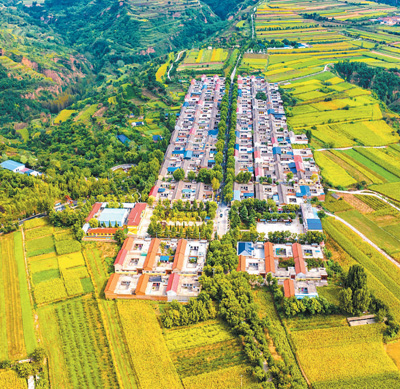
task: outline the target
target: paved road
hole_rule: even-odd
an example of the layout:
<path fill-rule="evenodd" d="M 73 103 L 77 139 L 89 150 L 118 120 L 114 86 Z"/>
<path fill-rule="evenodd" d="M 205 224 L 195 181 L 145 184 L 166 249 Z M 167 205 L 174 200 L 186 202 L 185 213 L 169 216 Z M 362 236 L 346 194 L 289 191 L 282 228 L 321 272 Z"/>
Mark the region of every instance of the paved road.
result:
<path fill-rule="evenodd" d="M 216 227 L 216 231 L 219 237 L 221 237 L 227 233 L 229 229 L 228 218 L 229 220 L 229 209 L 227 205 L 220 202 L 217 212 Z M 222 213 L 222 218 L 221 216 Z"/>
<path fill-rule="evenodd" d="M 344 191 L 332 189 L 329 189 L 329 191 L 334 192 L 341 193 L 354 194 L 358 194 L 370 196 L 378 198 L 386 203 L 395 209 L 400 212 L 400 208 L 396 206 L 389 201 L 384 196 L 368 190 L 348 191 Z"/>
<path fill-rule="evenodd" d="M 172 63 L 170 68 L 169 68 L 167 76 L 170 81 L 171 81 L 170 75 L 170 71 L 171 71 L 175 62 L 179 61 L 181 54 L 186 50 L 181 50 L 183 51 L 179 52 L 177 57 L 173 63 Z"/>
<path fill-rule="evenodd" d="M 381 249 L 374 243 L 358 230 L 349 223 L 343 219 L 336 215 L 326 212 L 326 214 L 334 218 L 344 224 L 348 227 L 354 232 L 358 235 L 366 242 L 375 249 L 381 254 L 389 260 L 396 266 L 400 268 L 400 264 L 390 256 L 384 251 Z"/>
<path fill-rule="evenodd" d="M 46 216 L 48 214 L 44 213 L 40 213 L 42 214 L 37 214 L 29 217 L 25 219 L 23 219 L 18 222 L 19 224 L 20 225 L 21 225 L 26 221 L 37 218 L 42 218 Z"/>

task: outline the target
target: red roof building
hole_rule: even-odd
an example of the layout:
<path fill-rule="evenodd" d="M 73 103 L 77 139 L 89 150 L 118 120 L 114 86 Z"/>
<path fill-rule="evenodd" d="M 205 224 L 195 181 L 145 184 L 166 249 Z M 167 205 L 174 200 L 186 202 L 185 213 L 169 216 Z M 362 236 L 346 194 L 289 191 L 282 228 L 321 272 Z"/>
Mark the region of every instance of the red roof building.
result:
<path fill-rule="evenodd" d="M 132 226 L 132 227 L 136 226 L 136 228 L 140 224 L 143 212 L 144 212 L 148 204 L 144 203 L 136 203 L 134 207 L 130 212 L 128 217 L 127 224 L 128 227 Z"/>
<path fill-rule="evenodd" d="M 143 296 L 146 294 L 146 290 L 149 279 L 149 274 L 142 274 L 139 279 L 135 292 L 136 295 L 140 295 Z"/>
<path fill-rule="evenodd" d="M 156 197 L 158 192 L 159 187 L 157 186 L 153 186 L 150 191 L 149 196 L 149 197 L 151 196 Z"/>
<path fill-rule="evenodd" d="M 91 211 L 88 216 L 85 220 L 87 222 L 89 222 L 99 211 L 102 205 L 102 203 L 98 202 L 96 202 L 93 206 Z"/>
<path fill-rule="evenodd" d="M 301 274 L 306 274 L 307 271 L 303 255 L 302 246 L 298 243 L 294 243 L 292 246 L 293 256 L 295 264 L 295 268 L 296 274 L 303 273 Z"/>
<path fill-rule="evenodd" d="M 90 236 L 106 236 L 111 237 L 109 236 L 114 236 L 118 228 L 92 228 L 88 230 L 87 234 Z"/>
<path fill-rule="evenodd" d="M 182 271 L 184 263 L 185 253 L 187 245 L 187 241 L 184 239 L 180 239 L 178 243 L 176 251 L 172 268 L 172 271 Z"/>
<path fill-rule="evenodd" d="M 156 238 L 153 238 L 151 242 L 149 248 L 143 267 L 143 270 L 147 271 L 151 271 L 153 268 L 155 261 L 156 256 L 160 245 L 160 239 Z"/>
<path fill-rule="evenodd" d="M 128 237 L 124 242 L 118 254 L 114 263 L 115 269 L 117 272 L 117 268 L 121 268 L 122 267 L 128 253 L 132 250 L 134 242 L 134 240 L 132 237 Z"/>
<path fill-rule="evenodd" d="M 240 271 L 246 271 L 246 257 L 243 255 L 239 255 L 239 261 L 237 269 L 238 273 Z"/>
<path fill-rule="evenodd" d="M 289 298 L 294 297 L 295 295 L 294 281 L 291 279 L 285 279 L 284 282 L 284 297 Z"/>
<path fill-rule="evenodd" d="M 176 273 L 173 273 L 169 278 L 167 286 L 166 292 L 170 292 L 171 291 L 177 293 L 178 287 L 179 285 L 180 275 Z"/>
<path fill-rule="evenodd" d="M 265 242 L 264 244 L 265 264 L 265 273 L 275 273 L 275 264 L 274 257 L 273 244 L 270 242 Z"/>
<path fill-rule="evenodd" d="M 106 299 L 110 299 L 118 297 L 117 296 L 114 292 L 116 287 L 119 280 L 120 275 L 116 273 L 113 273 L 107 283 L 105 290 L 105 295 Z"/>

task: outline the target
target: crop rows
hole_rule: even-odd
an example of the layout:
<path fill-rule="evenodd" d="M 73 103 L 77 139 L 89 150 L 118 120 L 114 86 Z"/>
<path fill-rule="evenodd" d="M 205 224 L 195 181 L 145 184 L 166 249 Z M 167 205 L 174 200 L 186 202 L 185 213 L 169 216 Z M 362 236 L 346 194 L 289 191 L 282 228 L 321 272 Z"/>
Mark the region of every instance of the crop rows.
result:
<path fill-rule="evenodd" d="M 111 388 L 118 387 L 117 379 L 111 356 L 108 342 L 96 301 L 91 299 L 82 299 L 65 303 L 56 308 L 56 312 L 63 345 L 63 350 L 67 364 L 69 373 L 73 387 L 77 388 L 92 387 Z"/>
<path fill-rule="evenodd" d="M 137 373 L 141 386 L 145 388 L 181 388 L 179 377 L 173 364 L 171 359 L 156 316 L 151 305 L 143 301 L 118 301 L 117 305 L 127 343 L 135 370 Z"/>
<path fill-rule="evenodd" d="M 171 354 L 174 363 L 177 369 L 179 375 L 183 378 L 213 371 L 246 363 L 239 341 L 235 339 L 234 339 L 209 345 L 182 350 Z M 184 337 L 181 341 L 184 342 Z"/>

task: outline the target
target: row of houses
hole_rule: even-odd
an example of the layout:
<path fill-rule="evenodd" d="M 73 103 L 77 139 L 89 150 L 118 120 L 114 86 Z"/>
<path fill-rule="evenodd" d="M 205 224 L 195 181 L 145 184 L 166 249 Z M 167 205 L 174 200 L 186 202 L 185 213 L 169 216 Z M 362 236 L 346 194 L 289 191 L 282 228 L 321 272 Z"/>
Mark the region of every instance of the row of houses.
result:
<path fill-rule="evenodd" d="M 264 277 L 270 272 L 273 276 L 278 279 L 278 283 L 283 284 L 286 297 L 295 297 L 299 299 L 306 297 L 317 297 L 317 293 L 316 286 L 322 286 L 327 285 L 327 281 L 328 275 L 324 267 L 320 267 L 314 268 L 308 265 L 307 260 L 314 259 L 320 260 L 324 258 L 323 253 L 323 248 L 319 245 L 315 244 L 309 245 L 302 245 L 298 243 L 278 244 L 274 244 L 270 242 L 238 242 L 237 249 L 239 260 L 237 271 L 244 271 L 253 275 L 260 275 Z M 283 266 L 281 261 L 293 260 L 293 264 L 288 266 Z"/>
<path fill-rule="evenodd" d="M 128 299 L 145 299 L 167 301 L 176 300 L 185 302 L 199 293 L 200 285 L 198 278 L 202 273 L 205 262 L 208 243 L 206 240 L 199 240 L 173 239 L 167 240 L 155 239 L 143 239 L 135 237 L 128 237 L 125 241 L 115 260 L 114 266 L 115 272 L 108 281 L 105 291 L 105 295 L 107 299 L 123 298 Z"/>
<path fill-rule="evenodd" d="M 236 175 L 242 172 L 251 172 L 251 180 L 246 184 L 235 183 L 234 190 L 234 200 L 241 200 L 254 197 L 261 200 L 274 199 L 278 205 L 301 204 L 315 196 L 324 201 L 324 192 L 320 179 L 318 167 L 309 148 L 293 148 L 293 145 L 308 145 L 308 140 L 305 134 L 295 134 L 287 128 L 286 118 L 282 101 L 277 84 L 268 84 L 263 77 L 244 77 L 238 76 L 238 92 L 236 142 L 235 147 Z"/>
<path fill-rule="evenodd" d="M 157 200 L 162 199 L 175 200 L 204 201 L 212 199 L 213 193 L 211 185 L 194 182 L 176 182 L 173 178 L 173 173 L 178 169 L 183 169 L 186 175 L 190 172 L 198 173 L 201 168 L 212 169 L 215 164 L 216 145 L 220 118 L 220 106 L 225 90 L 225 78 L 217 76 L 209 77 L 203 75 L 200 80 L 193 79 L 187 93 L 167 150 L 155 186 L 151 189 L 150 196 L 154 196 Z"/>

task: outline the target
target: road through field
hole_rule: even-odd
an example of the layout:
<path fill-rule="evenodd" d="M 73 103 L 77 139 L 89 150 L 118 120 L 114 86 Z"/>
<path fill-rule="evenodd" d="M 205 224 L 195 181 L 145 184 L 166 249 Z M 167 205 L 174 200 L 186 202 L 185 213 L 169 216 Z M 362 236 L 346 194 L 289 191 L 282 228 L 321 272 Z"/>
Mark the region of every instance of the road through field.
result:
<path fill-rule="evenodd" d="M 170 81 L 171 81 L 170 75 L 170 71 L 172 70 L 174 63 L 177 63 L 175 62 L 179 61 L 181 54 L 186 50 L 181 50 L 183 51 L 179 52 L 177 57 L 175 61 L 172 63 L 170 68 L 169 68 L 167 76 Z"/>
<path fill-rule="evenodd" d="M 393 208 L 400 212 L 400 208 L 396 206 L 389 201 L 383 196 L 379 194 L 370 192 L 370 191 L 361 190 L 357 191 L 344 191 L 332 189 L 329 189 L 329 191 L 334 192 L 340 193 L 357 194 L 370 196 L 378 198 L 386 203 Z"/>
<path fill-rule="evenodd" d="M 389 147 L 385 145 L 383 146 L 354 146 L 338 148 L 325 148 L 314 150 L 317 151 L 328 151 L 333 150 L 340 151 L 349 150 L 355 148 L 370 148 L 383 149 Z"/>
<path fill-rule="evenodd" d="M 311 74 L 299 77 L 289 79 L 280 81 L 277 83 L 280 84 L 288 82 L 295 80 L 311 77 L 322 73 L 328 71 L 328 67 L 332 64 L 326 64 L 324 67 L 324 69 L 318 72 Z"/>
<path fill-rule="evenodd" d="M 394 259 L 381 249 L 363 234 L 349 223 L 343 219 L 338 216 L 328 212 L 326 212 L 327 215 L 334 218 L 344 224 L 348 227 L 354 232 L 358 235 L 367 243 L 375 249 L 389 260 L 395 265 L 400 268 L 400 264 Z"/>

